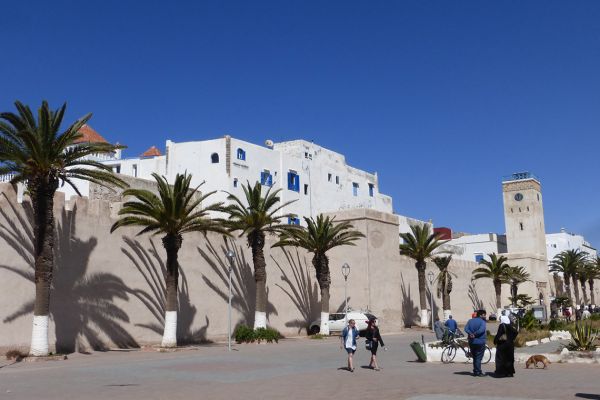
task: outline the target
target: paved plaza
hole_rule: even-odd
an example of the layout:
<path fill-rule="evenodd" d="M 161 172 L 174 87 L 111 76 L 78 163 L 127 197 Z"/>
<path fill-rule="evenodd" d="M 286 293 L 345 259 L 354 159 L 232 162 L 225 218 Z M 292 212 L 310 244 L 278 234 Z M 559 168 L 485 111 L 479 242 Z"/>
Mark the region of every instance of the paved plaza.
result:
<path fill-rule="evenodd" d="M 345 356 L 336 337 L 322 340 L 300 339 L 288 339 L 272 345 L 236 345 L 233 352 L 228 353 L 226 345 L 217 344 L 169 353 L 160 353 L 153 351 L 112 351 L 87 355 L 74 353 L 67 361 L 23 362 L 11 365 L 3 360 L 0 365 L 0 399 L 225 399 L 330 399 L 337 398 L 356 399 L 363 398 L 429 400 L 450 399 L 600 399 L 600 365 L 552 364 L 548 370 L 526 370 L 523 365 L 517 365 L 517 375 L 513 378 L 497 379 L 492 377 L 474 378 L 469 375 L 472 366 L 465 364 L 418 363 L 408 344 L 425 336 L 425 340 L 432 340 L 432 333 L 412 330 L 401 334 L 383 336 L 389 349 L 381 353 L 380 362 L 383 369 L 378 372 L 360 367 L 368 364 L 368 355 L 361 340 L 357 358 L 356 371 L 352 373 L 342 369 L 345 365 Z M 493 372 L 493 364 L 488 364 L 483 371 Z"/>

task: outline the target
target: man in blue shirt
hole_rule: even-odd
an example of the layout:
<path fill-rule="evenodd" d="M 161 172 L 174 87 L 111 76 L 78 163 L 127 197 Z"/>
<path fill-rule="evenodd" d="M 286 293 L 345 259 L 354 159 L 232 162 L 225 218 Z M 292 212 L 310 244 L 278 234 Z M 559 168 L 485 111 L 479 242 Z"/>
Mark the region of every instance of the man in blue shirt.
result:
<path fill-rule="evenodd" d="M 486 321 L 485 323 L 486 314 L 486 310 L 477 310 L 475 318 L 470 319 L 465 327 L 465 332 L 468 336 L 468 338 L 471 354 L 473 358 L 473 372 L 474 376 L 479 377 L 485 376 L 481 369 L 481 362 L 485 351 L 486 339 Z"/>
<path fill-rule="evenodd" d="M 447 321 L 446 319 L 445 325 L 447 328 L 450 334 L 455 335 L 458 327 L 456 322 L 453 318 L 451 314 L 448 319 Z"/>

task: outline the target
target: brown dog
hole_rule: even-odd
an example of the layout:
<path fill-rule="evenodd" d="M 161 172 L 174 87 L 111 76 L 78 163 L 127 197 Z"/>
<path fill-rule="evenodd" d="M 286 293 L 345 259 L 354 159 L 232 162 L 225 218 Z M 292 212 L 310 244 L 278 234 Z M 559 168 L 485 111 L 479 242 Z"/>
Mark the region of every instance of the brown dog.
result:
<path fill-rule="evenodd" d="M 538 368 L 537 366 L 538 362 L 543 364 L 543 369 L 546 369 L 549 364 L 551 364 L 551 363 L 545 356 L 541 355 L 532 355 L 526 362 L 526 366 L 527 370 L 533 364 L 534 368 Z"/>

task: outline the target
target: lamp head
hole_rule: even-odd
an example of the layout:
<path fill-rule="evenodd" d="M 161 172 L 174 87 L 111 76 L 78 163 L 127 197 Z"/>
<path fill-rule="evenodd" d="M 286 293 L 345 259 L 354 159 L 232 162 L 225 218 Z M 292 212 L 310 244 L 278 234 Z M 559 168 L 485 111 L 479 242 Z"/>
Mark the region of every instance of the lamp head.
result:
<path fill-rule="evenodd" d="M 235 252 L 233 250 L 229 249 L 228 251 L 227 249 L 226 255 L 229 259 L 233 259 L 235 256 Z"/>
<path fill-rule="evenodd" d="M 344 263 L 342 267 L 342 274 L 344 277 L 348 277 L 350 272 L 350 267 L 348 263 Z"/>

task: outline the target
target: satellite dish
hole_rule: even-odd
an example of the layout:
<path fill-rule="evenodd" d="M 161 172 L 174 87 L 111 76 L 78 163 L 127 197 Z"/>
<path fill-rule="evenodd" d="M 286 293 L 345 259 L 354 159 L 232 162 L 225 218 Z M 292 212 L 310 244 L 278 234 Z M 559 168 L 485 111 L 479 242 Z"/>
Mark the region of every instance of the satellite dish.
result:
<path fill-rule="evenodd" d="M 267 140 L 266 139 L 265 144 L 268 148 L 273 148 L 274 144 L 275 143 L 271 140 Z"/>

